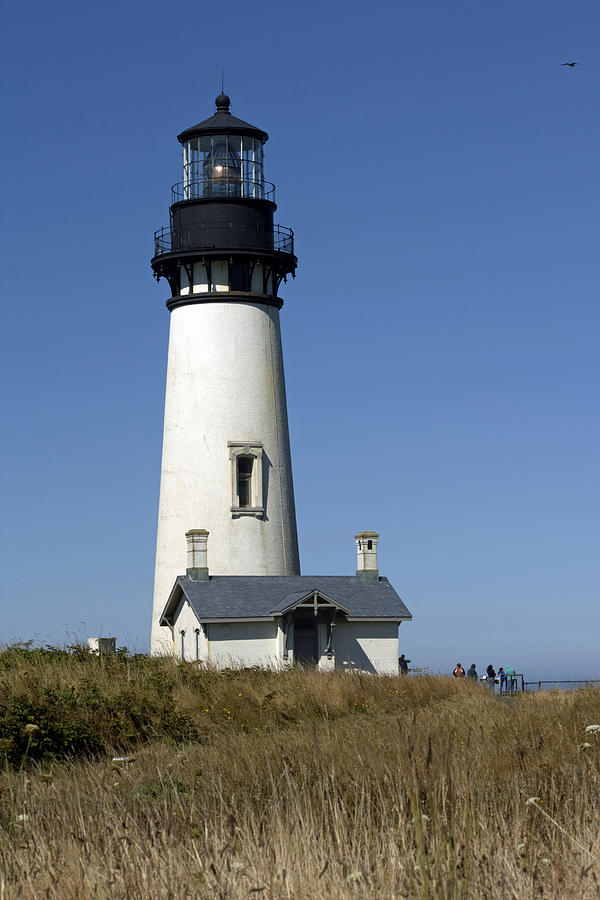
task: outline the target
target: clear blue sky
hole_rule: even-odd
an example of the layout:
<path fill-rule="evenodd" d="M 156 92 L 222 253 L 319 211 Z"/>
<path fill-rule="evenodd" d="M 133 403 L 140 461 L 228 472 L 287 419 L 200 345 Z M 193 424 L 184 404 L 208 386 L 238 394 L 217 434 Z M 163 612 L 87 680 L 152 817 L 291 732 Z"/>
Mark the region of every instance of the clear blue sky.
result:
<path fill-rule="evenodd" d="M 152 230 L 168 222 L 169 188 L 181 176 L 177 132 L 212 114 L 223 67 L 234 114 L 267 130 L 266 177 L 278 185 L 279 223 L 295 228 L 300 262 L 297 280 L 283 289 L 282 323 L 303 573 L 353 573 L 356 530 L 380 531 L 380 566 L 415 615 L 401 630 L 401 649 L 417 664 L 448 671 L 456 662 L 505 665 L 536 675 L 600 675 L 598 346 L 600 329 L 598 248 L 600 9 L 596 0 L 505 2 L 239 3 L 213 4 L 26 2 L 5 9 L 1 57 L 4 79 L 2 163 L 3 423 L 3 591 L 0 638 L 58 642 L 103 632 L 141 650 L 148 648 L 168 329 L 167 286 L 151 278 Z"/>

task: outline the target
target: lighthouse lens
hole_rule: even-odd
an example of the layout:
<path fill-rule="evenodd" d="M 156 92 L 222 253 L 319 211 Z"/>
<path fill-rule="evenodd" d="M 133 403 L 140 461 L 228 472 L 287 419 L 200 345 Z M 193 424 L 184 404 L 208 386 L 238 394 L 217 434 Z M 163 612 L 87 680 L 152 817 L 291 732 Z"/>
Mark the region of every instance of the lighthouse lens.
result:
<path fill-rule="evenodd" d="M 204 194 L 211 196 L 241 196 L 241 166 L 239 157 L 235 149 L 230 143 L 227 136 L 219 137 L 214 136 L 212 140 L 211 150 L 203 161 Z"/>
<path fill-rule="evenodd" d="M 192 138 L 183 145 L 183 182 L 184 200 L 199 197 L 224 196 L 240 196 L 254 198 L 262 198 L 264 194 L 262 143 L 257 139 L 246 136 L 224 135 L 206 135 Z"/>

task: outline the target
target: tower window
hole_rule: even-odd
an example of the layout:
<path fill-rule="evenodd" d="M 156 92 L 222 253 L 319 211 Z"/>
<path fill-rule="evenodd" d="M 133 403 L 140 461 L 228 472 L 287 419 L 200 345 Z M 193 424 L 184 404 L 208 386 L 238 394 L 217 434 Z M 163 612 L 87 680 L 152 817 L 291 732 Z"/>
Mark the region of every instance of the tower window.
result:
<path fill-rule="evenodd" d="M 367 544 L 367 548 L 368 550 L 372 550 L 373 548 L 373 541 L 370 539 L 368 539 Z"/>
<path fill-rule="evenodd" d="M 259 442 L 245 442 L 229 441 L 228 445 L 231 464 L 231 481 L 232 491 L 231 512 L 234 517 L 245 515 L 263 516 L 264 511 L 263 486 L 262 470 L 263 466 L 263 445 Z"/>
<path fill-rule="evenodd" d="M 185 660 L 185 630 L 182 629 L 180 632 L 181 640 L 181 657 L 182 661 Z"/>
<path fill-rule="evenodd" d="M 230 289 L 233 291 L 241 291 L 246 292 L 250 290 L 250 276 L 248 264 L 243 262 L 232 262 L 230 265 Z"/>
<path fill-rule="evenodd" d="M 238 456 L 237 461 L 237 490 L 240 508 L 246 508 L 252 505 L 252 483 L 253 457 Z"/>

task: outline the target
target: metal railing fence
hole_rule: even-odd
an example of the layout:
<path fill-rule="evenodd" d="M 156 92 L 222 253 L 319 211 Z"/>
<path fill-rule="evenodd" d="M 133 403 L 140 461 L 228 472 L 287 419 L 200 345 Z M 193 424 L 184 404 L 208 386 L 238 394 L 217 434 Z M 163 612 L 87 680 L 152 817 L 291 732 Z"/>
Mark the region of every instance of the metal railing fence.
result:
<path fill-rule="evenodd" d="M 246 199 L 264 199 L 274 202 L 276 189 L 274 184 L 268 181 L 251 179 L 236 175 L 231 174 L 223 176 L 215 176 L 211 177 L 199 175 L 189 180 L 185 180 L 172 185 L 172 203 L 194 199 L 209 198 L 238 197 Z"/>
<path fill-rule="evenodd" d="M 573 685 L 596 686 L 600 685 L 600 679 L 565 679 L 561 680 L 545 680 L 529 681 L 525 682 L 525 690 L 543 690 L 545 685 Z"/>
<path fill-rule="evenodd" d="M 294 254 L 294 233 L 292 229 L 280 225 L 266 226 L 258 225 L 244 228 L 234 227 L 230 225 L 208 225 L 201 224 L 174 231 L 168 225 L 154 232 L 154 256 L 182 251 L 208 249 L 240 250 L 259 249 Z"/>

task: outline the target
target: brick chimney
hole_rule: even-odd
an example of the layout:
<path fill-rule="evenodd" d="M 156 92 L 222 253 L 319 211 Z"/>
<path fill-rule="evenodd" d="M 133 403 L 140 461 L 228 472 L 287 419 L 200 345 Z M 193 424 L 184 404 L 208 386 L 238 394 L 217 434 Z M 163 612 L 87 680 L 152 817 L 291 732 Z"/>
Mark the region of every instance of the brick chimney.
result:
<path fill-rule="evenodd" d="M 204 529 L 193 529 L 186 532 L 187 546 L 187 564 L 186 575 L 193 581 L 209 581 L 209 572 L 207 562 L 207 543 L 209 532 Z"/>
<path fill-rule="evenodd" d="M 379 583 L 379 575 L 377 557 L 377 546 L 379 534 L 375 532 L 362 532 L 355 535 L 357 550 L 357 567 L 356 574 L 364 583 Z"/>

